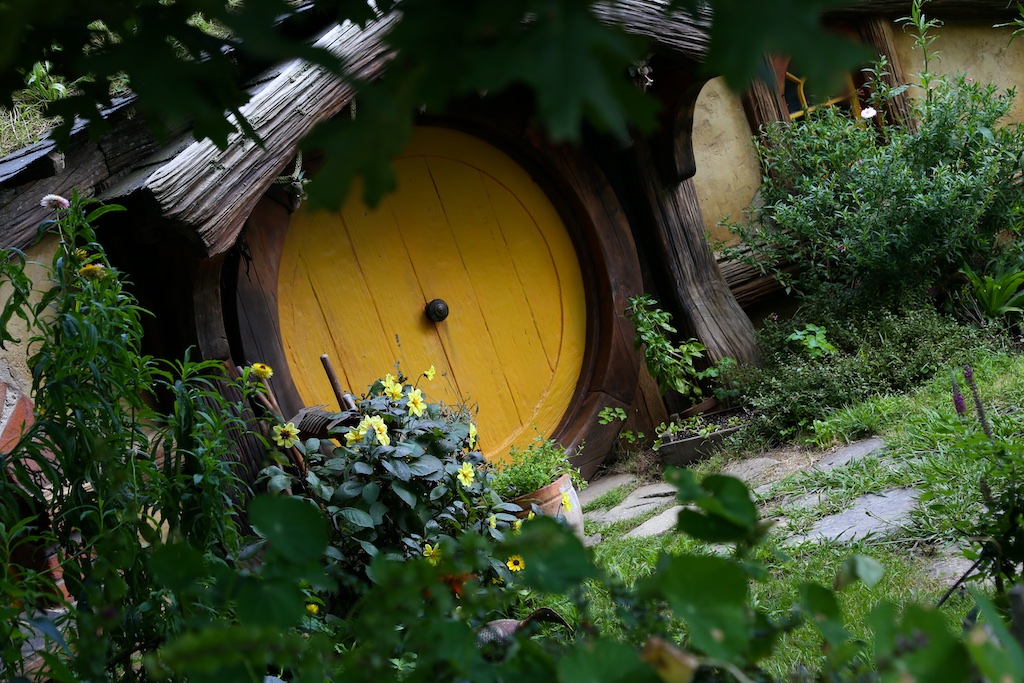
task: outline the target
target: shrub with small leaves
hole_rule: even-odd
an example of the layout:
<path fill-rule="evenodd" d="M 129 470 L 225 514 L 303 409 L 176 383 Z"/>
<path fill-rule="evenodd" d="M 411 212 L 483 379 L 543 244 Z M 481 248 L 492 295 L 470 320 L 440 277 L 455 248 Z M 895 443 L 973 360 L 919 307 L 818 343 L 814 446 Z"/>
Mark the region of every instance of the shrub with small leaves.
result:
<path fill-rule="evenodd" d="M 746 368 L 742 378 L 747 406 L 755 411 L 755 416 L 748 428 L 748 435 L 772 441 L 791 439 L 834 410 L 876 396 L 903 392 L 914 388 L 948 365 L 969 362 L 974 355 L 996 348 L 1001 342 L 1000 338 L 972 326 L 964 325 L 926 305 L 894 310 L 861 310 L 851 307 L 829 311 L 809 307 L 790 321 L 768 320 L 757 333 L 765 363 L 760 368 Z M 806 320 L 813 320 L 829 330 L 829 337 L 836 352 L 810 356 L 791 341 L 793 328 L 803 326 Z"/>

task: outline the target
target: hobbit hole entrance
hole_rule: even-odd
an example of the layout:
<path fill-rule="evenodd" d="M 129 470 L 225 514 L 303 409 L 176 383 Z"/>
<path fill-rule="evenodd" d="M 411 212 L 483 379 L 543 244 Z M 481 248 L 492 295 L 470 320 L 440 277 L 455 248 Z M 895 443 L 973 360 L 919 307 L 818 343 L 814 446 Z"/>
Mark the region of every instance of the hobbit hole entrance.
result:
<path fill-rule="evenodd" d="M 553 434 L 572 400 L 582 368 L 586 341 L 586 303 L 582 275 L 572 242 L 551 201 L 523 168 L 495 147 L 464 133 L 442 128 L 420 127 L 408 149 L 394 162 L 399 188 L 372 211 L 354 197 L 335 213 L 297 211 L 284 242 L 278 279 L 278 313 L 285 356 L 300 397 L 306 405 L 335 403 L 318 357 L 327 351 L 335 362 L 344 387 L 357 394 L 401 361 L 400 369 L 412 382 L 432 364 L 438 373 L 433 381 L 418 380 L 430 399 L 454 406 L 464 401 L 479 406 L 478 422 L 485 454 L 492 456 L 526 444 L 539 432 Z M 447 316 L 435 310 L 433 321 L 425 308 L 436 299 L 447 305 Z"/>
<path fill-rule="evenodd" d="M 631 407 L 641 369 L 631 325 L 622 315 L 629 297 L 642 291 L 636 248 L 619 203 L 598 166 L 579 148 L 551 145 L 540 135 L 493 125 L 493 119 L 458 120 L 483 137 L 439 125 L 420 125 L 409 148 L 394 163 L 400 187 L 373 211 L 354 199 L 335 212 L 291 211 L 291 203 L 272 192 L 262 198 L 247 219 L 226 273 L 234 282 L 234 306 L 224 310 L 231 357 L 239 365 L 262 361 L 276 369 L 270 382 L 286 416 L 306 406 L 337 405 L 319 357 L 328 353 L 345 390 L 358 394 L 400 362 L 400 370 L 432 400 L 456 405 L 461 399 L 477 409 L 481 447 L 487 457 L 503 457 L 512 445 L 527 445 L 539 432 L 573 451 L 583 442 L 586 449 L 571 459 L 591 477 L 613 448 L 620 424 L 600 425 L 597 414 L 605 407 Z M 438 298 L 446 304 L 447 316 L 428 317 L 427 305 Z M 419 377 L 432 364 L 438 372 L 432 382 Z"/>

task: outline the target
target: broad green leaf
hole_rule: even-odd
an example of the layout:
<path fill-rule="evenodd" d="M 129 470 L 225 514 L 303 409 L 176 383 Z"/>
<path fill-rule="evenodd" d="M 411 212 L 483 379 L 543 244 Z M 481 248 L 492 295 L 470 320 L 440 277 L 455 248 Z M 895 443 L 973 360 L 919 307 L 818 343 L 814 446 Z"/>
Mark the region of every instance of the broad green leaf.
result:
<path fill-rule="evenodd" d="M 676 616 L 684 620 L 688 626 L 687 633 L 692 646 L 710 656 L 740 663 L 749 645 L 749 627 L 745 603 L 748 595 L 748 576 L 739 566 L 725 558 L 697 556 L 664 557 L 655 574 L 638 583 L 638 594 L 645 599 L 660 597 L 666 601 Z"/>
<path fill-rule="evenodd" d="M 381 487 L 377 482 L 370 482 L 363 487 L 361 494 L 364 501 L 371 504 L 379 498 Z"/>
<path fill-rule="evenodd" d="M 655 671 L 640 659 L 637 649 L 624 642 L 604 638 L 596 640 L 578 640 L 569 651 L 559 657 L 557 663 L 559 680 L 568 683 L 630 683 L 646 681 L 656 683 L 660 681 Z"/>
<path fill-rule="evenodd" d="M 412 475 L 418 477 L 425 477 L 443 470 L 443 463 L 439 459 L 432 455 L 425 454 L 420 457 L 409 464 L 409 468 Z"/>
<path fill-rule="evenodd" d="M 174 591 L 183 591 L 193 588 L 208 573 L 202 554 L 185 543 L 174 544 L 157 547 L 149 561 L 151 569 L 157 582 Z"/>
<path fill-rule="evenodd" d="M 872 558 L 862 555 L 853 555 L 845 560 L 836 575 L 834 585 L 834 590 L 839 591 L 859 579 L 868 587 L 874 586 L 881 579 L 885 572 L 884 566 Z"/>
<path fill-rule="evenodd" d="M 392 491 L 404 502 L 411 508 L 415 508 L 418 501 L 417 495 L 408 489 L 399 482 L 392 482 L 391 487 Z"/>
<path fill-rule="evenodd" d="M 407 483 L 411 478 L 411 474 L 409 466 L 402 460 L 386 458 L 382 458 L 380 462 L 386 470 L 398 479 Z"/>
<path fill-rule="evenodd" d="M 340 509 L 337 514 L 338 516 L 354 525 L 365 528 L 372 528 L 375 526 L 373 518 L 366 512 L 356 508 L 349 507 Z"/>
<path fill-rule="evenodd" d="M 825 639 L 834 647 L 838 647 L 847 641 L 850 636 L 844 625 L 843 615 L 836 599 L 836 594 L 831 590 L 815 584 L 807 583 L 801 589 L 801 604 L 807 615 L 809 621 L 814 624 Z"/>
<path fill-rule="evenodd" d="M 271 496 L 257 496 L 252 502 L 249 509 L 251 525 L 268 541 L 269 548 L 297 562 L 319 558 L 327 544 L 327 535 L 325 521 L 319 510 L 308 502 L 295 498 Z"/>
<path fill-rule="evenodd" d="M 502 548 L 507 555 L 498 559 L 505 562 L 514 555 L 520 555 L 526 565 L 518 574 L 517 579 L 521 577 L 525 585 L 542 592 L 557 593 L 566 591 L 577 586 L 584 580 L 598 576 L 598 570 L 593 564 L 587 551 L 577 537 L 569 530 L 551 518 L 540 517 L 523 526 L 521 533 L 510 537 L 506 535 L 507 542 Z"/>
<path fill-rule="evenodd" d="M 237 615 L 242 623 L 280 628 L 282 630 L 299 625 L 304 609 L 304 600 L 302 592 L 295 583 L 261 581 L 253 577 L 245 577 L 236 594 L 235 605 Z"/>

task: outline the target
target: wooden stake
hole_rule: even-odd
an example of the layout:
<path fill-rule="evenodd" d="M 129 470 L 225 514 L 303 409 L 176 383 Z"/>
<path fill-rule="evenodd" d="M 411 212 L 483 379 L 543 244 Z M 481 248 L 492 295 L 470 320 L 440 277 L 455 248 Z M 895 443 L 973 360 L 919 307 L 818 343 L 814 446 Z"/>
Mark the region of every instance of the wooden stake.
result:
<path fill-rule="evenodd" d="M 356 406 L 353 397 L 342 389 L 340 382 L 327 353 L 320 355 L 321 360 L 333 391 L 340 407 L 344 410 L 356 410 Z"/>

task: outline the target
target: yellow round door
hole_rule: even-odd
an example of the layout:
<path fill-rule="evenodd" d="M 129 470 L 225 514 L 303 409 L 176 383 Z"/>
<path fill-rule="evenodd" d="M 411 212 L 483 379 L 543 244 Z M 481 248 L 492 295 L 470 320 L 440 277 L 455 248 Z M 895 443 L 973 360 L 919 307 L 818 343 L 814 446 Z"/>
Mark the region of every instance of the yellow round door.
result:
<path fill-rule="evenodd" d="M 476 408 L 481 447 L 487 457 L 501 457 L 514 445 L 524 446 L 539 433 L 547 437 L 555 430 L 573 397 L 582 367 L 587 335 L 585 293 L 577 255 L 557 210 L 529 174 L 502 151 L 468 134 L 439 127 L 419 127 L 409 148 L 394 162 L 399 188 L 372 211 L 353 195 L 338 213 L 299 211 L 292 218 L 281 255 L 277 299 L 283 349 L 298 392 L 306 405 L 337 405 L 319 359 L 322 352 L 330 354 L 344 386 L 357 395 L 396 366 L 432 400 Z M 447 316 L 436 321 L 427 316 L 426 305 L 436 299 L 447 305 Z M 419 376 L 432 365 L 438 370 L 433 382 Z"/>

